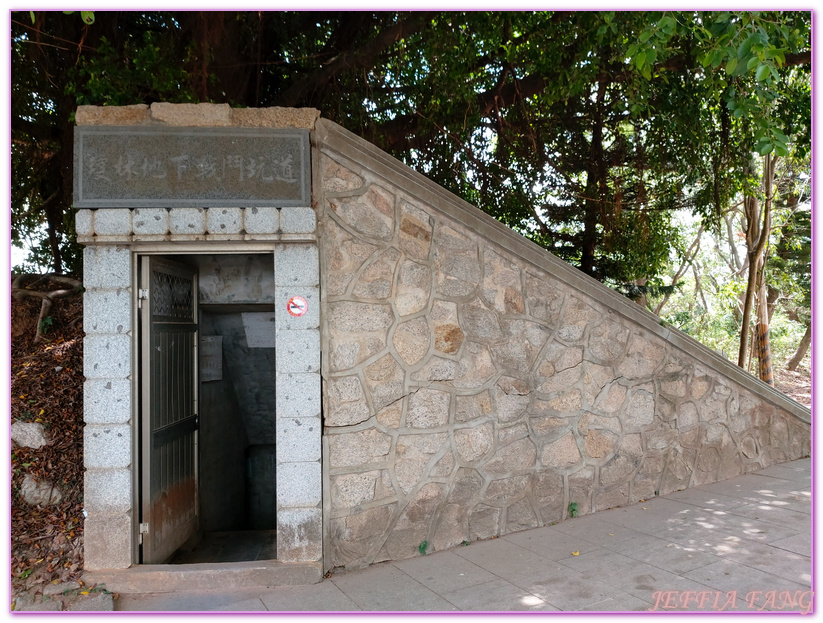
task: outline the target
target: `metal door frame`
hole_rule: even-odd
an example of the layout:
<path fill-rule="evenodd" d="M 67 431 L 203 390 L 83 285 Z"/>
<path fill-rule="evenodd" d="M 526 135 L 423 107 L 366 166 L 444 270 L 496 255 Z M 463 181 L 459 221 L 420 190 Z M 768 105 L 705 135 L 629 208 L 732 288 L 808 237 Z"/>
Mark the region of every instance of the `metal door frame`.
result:
<path fill-rule="evenodd" d="M 139 562 L 143 563 L 154 556 L 152 539 L 144 539 L 143 535 L 151 530 L 149 516 L 152 469 L 152 443 L 156 432 L 151 430 L 151 389 L 152 357 L 147 354 L 151 352 L 152 295 L 152 268 L 161 265 L 169 273 L 192 278 L 192 322 L 180 322 L 194 325 L 191 359 L 192 404 L 193 418 L 183 426 L 188 429 L 194 427 L 192 431 L 194 435 L 192 453 L 194 476 L 194 517 L 191 532 L 196 535 L 199 518 L 199 455 L 197 427 L 199 393 L 198 346 L 199 331 L 198 286 L 198 272 L 196 268 L 170 259 L 164 255 L 145 254 L 137 256 L 138 283 L 139 357 L 140 386 L 138 392 L 140 400 L 138 408 L 139 459 L 136 478 L 138 503 L 136 508 L 139 514 L 136 536 Z"/>

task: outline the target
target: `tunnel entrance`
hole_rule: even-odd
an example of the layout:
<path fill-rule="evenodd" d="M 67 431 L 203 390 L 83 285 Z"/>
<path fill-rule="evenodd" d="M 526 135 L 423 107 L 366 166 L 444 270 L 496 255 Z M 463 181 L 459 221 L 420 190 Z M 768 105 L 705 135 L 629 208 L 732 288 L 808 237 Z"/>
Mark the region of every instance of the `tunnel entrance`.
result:
<path fill-rule="evenodd" d="M 273 254 L 191 255 L 142 256 L 139 264 L 141 289 L 141 449 L 140 522 L 141 562 L 182 564 L 271 560 L 277 557 L 274 280 Z"/>

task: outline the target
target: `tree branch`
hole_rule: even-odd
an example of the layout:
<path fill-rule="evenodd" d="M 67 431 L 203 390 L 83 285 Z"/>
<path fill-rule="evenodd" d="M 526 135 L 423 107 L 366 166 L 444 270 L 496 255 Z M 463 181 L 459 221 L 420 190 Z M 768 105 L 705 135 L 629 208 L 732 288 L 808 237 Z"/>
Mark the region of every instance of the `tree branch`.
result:
<path fill-rule="evenodd" d="M 385 30 L 358 50 L 344 52 L 338 55 L 325 64 L 322 68 L 292 85 L 283 95 L 280 99 L 280 105 L 287 107 L 293 107 L 306 100 L 308 95 L 330 81 L 337 73 L 356 67 L 369 67 L 378 56 L 392 45 L 405 37 L 422 29 L 437 13 L 433 12 L 415 12 L 412 16 L 390 28 Z"/>
<path fill-rule="evenodd" d="M 49 274 L 45 275 L 21 274 L 12 281 L 11 294 L 16 301 L 21 302 L 28 297 L 41 299 L 41 307 L 37 322 L 35 336 L 33 343 L 37 344 L 41 342 L 43 338 L 44 323 L 55 300 L 82 293 L 82 282 L 76 279 L 62 275 Z M 59 284 L 71 286 L 71 288 L 46 291 L 29 289 L 25 284 L 33 280 L 35 285 L 46 279 Z"/>

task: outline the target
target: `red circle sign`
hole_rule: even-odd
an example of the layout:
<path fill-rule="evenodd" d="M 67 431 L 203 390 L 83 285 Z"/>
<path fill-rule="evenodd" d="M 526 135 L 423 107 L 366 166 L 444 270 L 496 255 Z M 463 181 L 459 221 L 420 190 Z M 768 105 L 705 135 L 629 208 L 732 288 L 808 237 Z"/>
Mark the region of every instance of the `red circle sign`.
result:
<path fill-rule="evenodd" d="M 307 300 L 300 296 L 295 296 L 290 298 L 287 304 L 287 309 L 289 314 L 295 317 L 303 316 L 306 312 L 308 307 Z"/>

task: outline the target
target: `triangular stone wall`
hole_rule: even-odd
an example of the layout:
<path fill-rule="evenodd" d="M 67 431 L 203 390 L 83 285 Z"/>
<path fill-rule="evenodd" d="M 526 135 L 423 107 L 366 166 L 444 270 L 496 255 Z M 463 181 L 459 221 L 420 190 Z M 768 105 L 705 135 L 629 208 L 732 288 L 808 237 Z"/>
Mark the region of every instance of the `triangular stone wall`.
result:
<path fill-rule="evenodd" d="M 729 477 L 810 454 L 810 412 L 679 332 L 660 325 L 658 318 L 569 266 L 339 126 L 321 119 L 313 132 L 314 204 L 318 217 L 321 260 L 324 481 L 325 566 L 354 568 L 385 560 L 399 559 L 564 520 L 572 513 L 583 515 Z"/>

